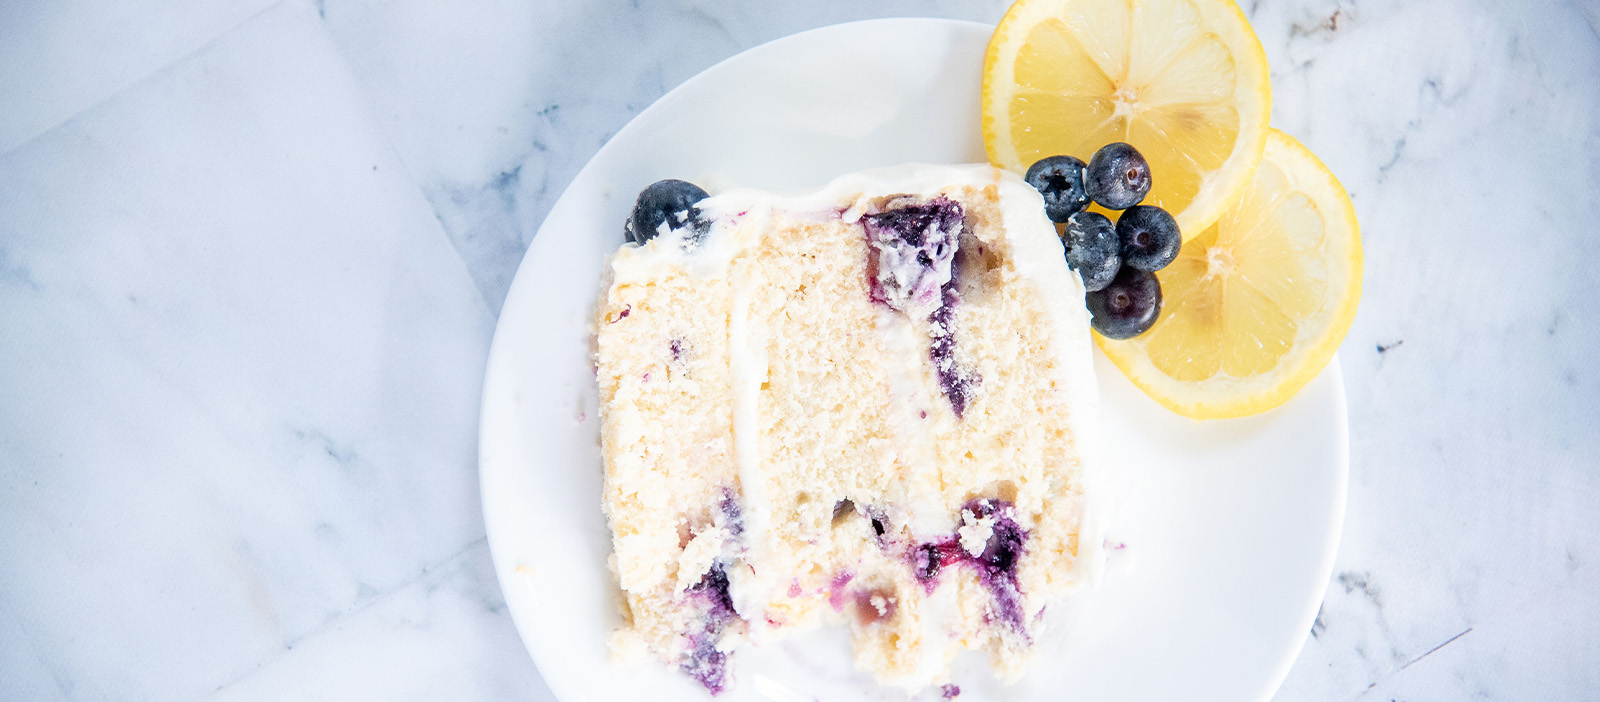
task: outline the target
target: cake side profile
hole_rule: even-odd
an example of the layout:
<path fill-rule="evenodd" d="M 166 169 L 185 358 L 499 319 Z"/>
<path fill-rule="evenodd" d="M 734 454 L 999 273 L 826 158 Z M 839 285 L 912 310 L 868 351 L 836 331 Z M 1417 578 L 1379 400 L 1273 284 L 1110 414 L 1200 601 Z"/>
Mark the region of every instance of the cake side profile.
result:
<path fill-rule="evenodd" d="M 1097 404 L 1083 287 L 1069 269 L 1038 192 L 1016 176 L 986 166 L 910 166 L 843 176 L 815 193 L 787 197 L 745 188 L 708 197 L 614 255 L 596 315 L 605 508 L 614 536 L 613 567 L 624 595 L 625 623 L 613 638 L 614 649 L 645 651 L 719 692 L 729 684 L 736 649 L 833 622 L 852 629 L 857 665 L 887 684 L 916 689 L 947 682 L 950 660 L 960 648 L 986 651 L 1003 680 L 1017 676 L 1046 625 L 1046 606 L 1096 578 L 1102 555 L 1091 502 L 1098 441 Z"/>

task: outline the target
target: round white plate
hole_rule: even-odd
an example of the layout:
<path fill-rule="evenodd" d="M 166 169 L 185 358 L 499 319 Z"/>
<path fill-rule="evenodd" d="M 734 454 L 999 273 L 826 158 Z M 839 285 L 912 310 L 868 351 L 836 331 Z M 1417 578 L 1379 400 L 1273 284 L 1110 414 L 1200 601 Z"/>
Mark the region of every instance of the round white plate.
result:
<path fill-rule="evenodd" d="M 991 26 L 920 18 L 842 24 L 787 37 L 737 55 L 677 87 L 621 130 L 572 181 L 529 247 L 502 311 L 487 367 L 481 421 L 480 456 L 484 511 L 493 560 L 512 615 L 545 680 L 563 702 L 708 699 L 689 678 L 658 665 L 626 666 L 609 661 L 606 636 L 619 623 L 617 586 L 606 568 L 611 539 L 600 508 L 601 464 L 589 325 L 605 257 L 622 243 L 622 224 L 639 189 L 660 178 L 687 178 L 711 187 L 738 184 L 781 190 L 815 187 L 846 171 L 911 162 L 983 162 L 978 109 L 982 58 Z M 1344 508 L 1347 467 L 1347 428 L 1341 377 L 1335 363 L 1282 408 L 1252 418 L 1201 423 L 1174 416 L 1142 395 L 1097 353 L 1113 488 L 1109 540 L 1115 549 L 1101 590 L 1065 637 L 1044 650 L 1021 684 L 999 688 L 970 660 L 959 671 L 964 700 L 1266 700 L 1279 685 L 1309 632 L 1330 572 Z M 727 700 L 905 699 L 850 671 L 841 636 L 823 634 L 741 660 L 743 676 Z"/>

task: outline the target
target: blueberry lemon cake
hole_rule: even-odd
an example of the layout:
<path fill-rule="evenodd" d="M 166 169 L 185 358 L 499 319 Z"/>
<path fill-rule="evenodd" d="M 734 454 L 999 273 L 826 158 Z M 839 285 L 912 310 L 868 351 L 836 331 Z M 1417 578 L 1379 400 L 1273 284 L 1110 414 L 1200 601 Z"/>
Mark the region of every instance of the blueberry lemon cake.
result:
<path fill-rule="evenodd" d="M 1060 596 L 1096 580 L 1102 554 L 1091 505 L 1098 414 L 1084 287 L 1069 267 L 1040 193 L 1017 176 L 988 166 L 918 166 L 849 174 L 812 193 L 789 197 L 743 188 L 710 196 L 683 181 L 662 181 L 644 192 L 627 228 L 629 240 L 611 259 L 597 313 L 597 358 L 605 474 L 603 503 L 614 537 L 613 569 L 623 592 L 625 622 L 612 638 L 613 650 L 654 655 L 717 693 L 732 683 L 738 649 L 819 625 L 845 625 L 852 631 L 856 664 L 885 684 L 917 689 L 947 682 L 952 658 L 960 648 L 984 651 L 1002 679 L 1018 676 Z"/>

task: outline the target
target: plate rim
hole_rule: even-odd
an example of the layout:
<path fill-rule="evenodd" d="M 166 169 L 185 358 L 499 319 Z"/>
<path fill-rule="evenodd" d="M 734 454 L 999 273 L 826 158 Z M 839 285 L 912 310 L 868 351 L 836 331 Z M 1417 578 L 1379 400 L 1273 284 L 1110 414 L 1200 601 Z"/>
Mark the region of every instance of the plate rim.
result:
<path fill-rule="evenodd" d="M 1333 396 L 1336 407 L 1334 432 L 1338 454 L 1334 462 L 1337 467 L 1330 524 L 1324 539 L 1317 569 L 1323 586 L 1309 591 L 1299 619 L 1302 628 L 1309 632 L 1314 626 L 1329 589 L 1343 533 L 1348 503 L 1349 481 L 1349 425 L 1348 400 L 1340 361 L 1337 351 L 1325 367 L 1312 378 L 1311 383 L 1325 377 L 1335 390 Z M 1267 683 L 1258 699 L 1264 702 L 1270 700 L 1283 685 L 1308 641 L 1303 636 L 1287 653 L 1274 672 L 1265 679 Z"/>

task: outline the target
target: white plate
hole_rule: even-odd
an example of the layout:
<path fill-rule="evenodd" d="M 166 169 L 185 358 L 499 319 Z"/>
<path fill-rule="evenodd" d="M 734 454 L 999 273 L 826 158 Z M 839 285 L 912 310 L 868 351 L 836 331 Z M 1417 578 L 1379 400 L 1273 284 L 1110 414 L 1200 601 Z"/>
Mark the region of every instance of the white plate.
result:
<path fill-rule="evenodd" d="M 693 682 L 660 666 L 627 667 L 609 662 L 605 638 L 619 621 L 616 586 L 605 565 L 611 541 L 600 507 L 601 464 L 588 324 L 605 256 L 622 243 L 622 223 L 641 187 L 665 177 L 784 190 L 817 186 L 842 172 L 906 162 L 984 161 L 978 111 L 982 55 L 992 27 L 955 21 L 896 19 L 837 25 L 781 39 L 737 55 L 677 87 L 621 130 L 574 179 L 530 245 L 502 311 L 488 363 L 481 420 L 481 484 L 490 548 L 511 614 L 544 678 L 563 702 L 707 699 Z M 1331 569 L 1345 502 L 1348 434 L 1342 384 L 1336 363 L 1282 408 L 1254 418 L 1201 423 L 1174 416 L 1144 397 L 1097 353 L 1115 492 L 1109 540 L 1122 543 L 1096 599 L 1061 643 L 1048 648 L 1018 687 L 1002 688 L 963 668 L 963 702 L 982 699 L 1187 700 L 1265 700 L 1277 689 L 1307 635 Z M 743 661 L 745 673 L 766 672 L 796 694 L 792 698 L 775 684 L 753 684 L 752 675 L 722 699 L 902 699 L 849 673 L 842 645 L 821 634 L 803 643 Z"/>

